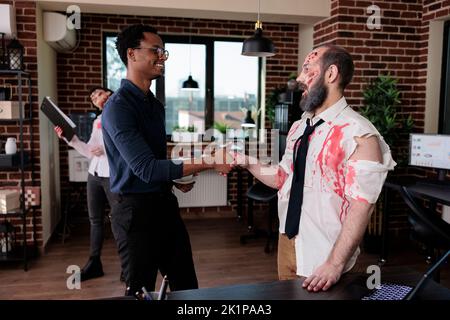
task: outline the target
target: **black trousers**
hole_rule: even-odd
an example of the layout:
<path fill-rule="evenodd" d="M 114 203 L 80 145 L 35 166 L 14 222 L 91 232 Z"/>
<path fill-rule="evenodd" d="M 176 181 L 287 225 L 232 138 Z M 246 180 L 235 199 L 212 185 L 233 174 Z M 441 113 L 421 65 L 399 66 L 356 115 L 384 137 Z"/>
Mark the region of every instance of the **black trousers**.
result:
<path fill-rule="evenodd" d="M 109 183 L 109 178 L 100 177 L 89 174 L 87 184 L 87 200 L 90 225 L 90 256 L 100 256 L 103 245 L 104 237 L 104 220 L 106 203 L 112 204 L 112 200 Z"/>
<path fill-rule="evenodd" d="M 128 265 L 127 283 L 132 294 L 140 290 L 144 287 L 149 291 L 154 291 L 158 270 L 168 277 L 170 289 L 172 291 L 198 288 L 198 284 L 193 261 L 189 235 L 179 213 L 178 200 L 172 192 L 161 193 L 131 194 L 125 195 L 113 194 L 112 222 L 114 231 L 118 236 L 117 240 L 119 255 L 123 265 Z M 120 235 L 127 235 L 125 239 Z"/>

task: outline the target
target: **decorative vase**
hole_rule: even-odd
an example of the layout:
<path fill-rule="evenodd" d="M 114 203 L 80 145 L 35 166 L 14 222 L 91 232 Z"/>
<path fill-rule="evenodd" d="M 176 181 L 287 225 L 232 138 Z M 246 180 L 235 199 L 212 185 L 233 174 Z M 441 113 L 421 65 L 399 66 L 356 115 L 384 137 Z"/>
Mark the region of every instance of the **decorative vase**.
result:
<path fill-rule="evenodd" d="M 12 137 L 8 137 L 5 146 L 5 153 L 8 154 L 15 154 L 17 151 L 16 138 Z"/>

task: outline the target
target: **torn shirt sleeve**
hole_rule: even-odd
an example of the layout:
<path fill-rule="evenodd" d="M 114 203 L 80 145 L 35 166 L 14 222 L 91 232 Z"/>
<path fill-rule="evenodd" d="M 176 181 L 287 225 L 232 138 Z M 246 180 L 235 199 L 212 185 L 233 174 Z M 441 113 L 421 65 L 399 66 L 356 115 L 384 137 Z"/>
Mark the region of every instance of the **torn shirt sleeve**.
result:
<path fill-rule="evenodd" d="M 347 168 L 347 173 L 345 177 L 345 195 L 356 200 L 367 202 L 372 204 L 376 202 L 384 184 L 388 171 L 394 169 L 388 166 L 388 165 L 373 161 L 365 160 L 349 160 Z"/>
<path fill-rule="evenodd" d="M 364 201 L 370 203 L 375 203 L 377 200 L 380 194 L 388 173 L 388 171 L 393 170 L 396 164 L 391 155 L 390 149 L 384 141 L 383 139 L 379 139 L 383 160 L 383 164 L 376 161 L 364 160 L 348 160 L 347 165 L 345 179 L 345 195 L 359 201 Z"/>

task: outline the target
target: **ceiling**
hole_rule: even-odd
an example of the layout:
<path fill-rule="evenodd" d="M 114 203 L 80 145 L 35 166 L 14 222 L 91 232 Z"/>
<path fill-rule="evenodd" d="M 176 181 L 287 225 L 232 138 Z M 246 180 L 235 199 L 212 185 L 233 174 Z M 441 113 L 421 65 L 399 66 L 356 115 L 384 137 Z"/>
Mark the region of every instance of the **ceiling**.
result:
<path fill-rule="evenodd" d="M 105 1 L 93 0 L 77 0 L 75 4 L 79 6 L 82 13 L 124 14 L 129 15 L 181 17 L 191 18 L 214 19 L 245 21 L 256 21 L 258 9 L 258 0 L 191 0 L 187 1 L 171 0 L 126 0 L 127 6 L 123 5 L 124 0 L 109 0 L 107 5 Z M 330 0 L 280 0 L 276 1 L 270 0 L 261 0 L 260 4 L 261 16 L 261 22 L 295 23 L 311 25 L 329 16 L 330 10 Z M 48 0 L 42 1 L 38 0 L 37 2 L 44 11 L 66 11 L 67 7 L 74 4 L 73 0 Z"/>

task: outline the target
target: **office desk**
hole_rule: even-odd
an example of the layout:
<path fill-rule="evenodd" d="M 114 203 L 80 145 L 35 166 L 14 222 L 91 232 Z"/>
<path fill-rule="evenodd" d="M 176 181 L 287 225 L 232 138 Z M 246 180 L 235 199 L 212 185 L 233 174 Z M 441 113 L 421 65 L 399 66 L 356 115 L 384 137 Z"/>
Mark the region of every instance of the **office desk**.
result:
<path fill-rule="evenodd" d="M 359 300 L 369 292 L 366 286 L 366 281 L 369 275 L 367 274 L 345 274 L 341 279 L 338 284 L 332 287 L 327 292 L 310 292 L 302 288 L 303 279 L 283 281 L 277 281 L 266 283 L 235 285 L 203 289 L 179 291 L 167 293 L 167 300 Z M 421 275 L 414 271 L 399 267 L 389 267 L 381 270 L 382 283 L 389 282 L 413 286 L 419 281 Z M 450 289 L 446 288 L 430 279 L 429 281 L 418 294 L 417 298 L 423 300 L 450 300 Z"/>
<path fill-rule="evenodd" d="M 385 182 L 384 186 L 388 188 L 393 190 L 400 191 L 401 187 L 407 186 L 411 192 L 420 197 L 427 198 L 446 205 L 450 205 L 450 182 L 433 180 L 431 179 L 406 177 L 404 178 L 389 179 Z"/>
<path fill-rule="evenodd" d="M 414 196 L 429 200 L 446 205 L 450 205 L 450 181 L 447 185 L 446 182 L 433 180 L 424 178 L 405 177 L 403 178 L 387 179 L 384 185 L 384 213 L 382 219 L 382 243 L 380 255 L 380 262 L 383 263 L 387 260 L 387 253 L 389 214 L 389 207 L 390 191 L 394 190 L 399 192 L 403 186 L 407 186 Z"/>

